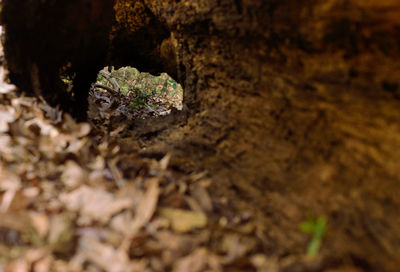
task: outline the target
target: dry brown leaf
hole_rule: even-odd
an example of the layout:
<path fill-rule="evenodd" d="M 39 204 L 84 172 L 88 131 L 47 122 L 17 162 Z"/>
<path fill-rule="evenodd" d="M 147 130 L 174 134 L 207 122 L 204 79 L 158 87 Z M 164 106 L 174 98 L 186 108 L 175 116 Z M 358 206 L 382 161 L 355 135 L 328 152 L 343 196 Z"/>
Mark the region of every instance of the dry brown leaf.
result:
<path fill-rule="evenodd" d="M 132 224 L 133 218 L 132 213 L 129 211 L 125 211 L 127 212 L 123 212 L 115 216 L 111 219 L 110 225 L 111 229 L 115 230 L 116 231 L 125 235 L 129 235 Z"/>
<path fill-rule="evenodd" d="M 192 196 L 196 199 L 202 208 L 204 212 L 211 212 L 213 208 L 212 201 L 210 196 L 205 188 L 201 186 L 195 185 L 191 191 Z"/>
<path fill-rule="evenodd" d="M 15 116 L 16 112 L 14 108 L 7 106 L 0 105 L 0 132 L 3 133 L 8 131 L 9 129 L 9 128 L 8 124 L 14 121 L 15 121 Z"/>
<path fill-rule="evenodd" d="M 40 133 L 41 135 L 45 135 L 50 137 L 53 138 L 57 137 L 60 133 L 57 128 L 56 128 L 52 125 L 50 121 L 46 120 L 42 117 L 40 118 L 36 118 L 26 121 L 24 125 L 25 129 L 27 129 L 28 131 L 29 127 L 30 127 L 34 125 L 40 128 Z"/>
<path fill-rule="evenodd" d="M 64 171 L 61 176 L 61 181 L 69 188 L 75 188 L 84 183 L 88 179 L 88 175 L 86 171 L 75 162 L 73 161 L 67 161 L 65 167 Z"/>
<path fill-rule="evenodd" d="M 224 258 L 224 262 L 227 264 L 231 263 L 240 258 L 246 255 L 247 252 L 251 250 L 251 249 L 254 245 L 254 241 L 252 240 L 245 240 L 241 239 L 241 237 L 235 234 L 227 234 L 229 235 L 225 235 L 221 244 L 221 248 L 222 250 L 225 254 Z"/>
<path fill-rule="evenodd" d="M 167 154 L 159 161 L 159 165 L 161 170 L 165 170 L 167 169 L 171 158 L 171 154 L 167 153 L 169 154 Z"/>
<path fill-rule="evenodd" d="M 109 245 L 100 242 L 96 239 L 92 237 L 88 236 L 84 236 L 79 239 L 79 243 L 78 254 L 73 258 L 71 262 L 71 266 L 77 271 L 81 271 L 83 264 L 88 262 L 93 264 L 97 266 L 101 269 L 107 272 L 128 272 L 137 271 L 134 265 L 130 261 L 128 255 L 123 250 L 116 249 Z M 146 267 L 141 267 L 144 269 Z"/>
<path fill-rule="evenodd" d="M 58 246 L 61 245 L 66 242 L 71 238 L 73 230 L 71 230 L 72 225 L 71 220 L 66 214 L 58 214 L 60 215 L 55 215 L 50 217 L 49 220 L 49 230 L 48 239 L 47 239 L 50 245 L 54 245 Z"/>
<path fill-rule="evenodd" d="M 48 252 L 46 250 L 42 249 L 29 249 L 25 254 L 25 258 L 28 262 L 32 264 L 43 258 L 48 255 Z"/>
<path fill-rule="evenodd" d="M 5 271 L 10 272 L 27 272 L 31 271 L 36 272 L 42 272 L 50 270 L 42 270 L 50 268 L 51 258 L 45 250 L 41 249 L 29 249 L 22 257 L 15 260 L 9 263 L 8 263 L 7 267 Z M 30 269 L 33 267 L 33 270 Z"/>
<path fill-rule="evenodd" d="M 80 138 L 88 135 L 89 134 L 91 130 L 91 126 L 87 123 L 79 123 L 77 126 L 76 130 L 74 131 L 73 136 Z"/>
<path fill-rule="evenodd" d="M 256 271 L 268 271 L 275 272 L 279 271 L 279 263 L 277 259 L 278 258 L 268 258 L 263 254 L 257 254 L 253 256 L 251 256 L 250 261 L 253 266 L 259 270 Z"/>
<path fill-rule="evenodd" d="M 30 264 L 24 258 L 20 258 L 18 259 L 11 261 L 13 262 L 8 263 L 6 268 L 5 271 L 10 272 L 28 272 Z"/>
<path fill-rule="evenodd" d="M 160 194 L 159 183 L 158 178 L 152 178 L 147 181 L 149 184 L 148 188 L 137 207 L 135 217 L 130 228 L 129 236 L 134 236 L 140 228 L 150 221 L 156 209 L 159 195 Z"/>
<path fill-rule="evenodd" d="M 84 147 L 87 144 L 88 140 L 87 138 L 82 138 L 84 139 L 74 139 L 70 140 L 69 145 L 67 149 L 68 152 L 75 154 L 79 153 Z"/>
<path fill-rule="evenodd" d="M 14 157 L 13 152 L 14 150 L 12 146 L 12 139 L 10 136 L 6 135 L 0 135 L 0 153 L 3 158 L 4 156 L 6 160 L 11 161 L 12 161 Z"/>
<path fill-rule="evenodd" d="M 207 263 L 207 250 L 203 248 L 198 248 L 200 249 L 196 249 L 193 253 L 178 260 L 174 266 L 173 271 L 174 272 L 199 272 L 203 270 L 206 267 Z"/>
<path fill-rule="evenodd" d="M 119 247 L 123 238 L 121 234 L 107 228 L 89 227 L 85 228 L 81 228 L 76 232 L 81 236 L 92 237 L 104 243 L 106 243 L 115 247 Z"/>
<path fill-rule="evenodd" d="M 49 271 L 64 272 L 74 272 L 67 261 L 59 259 L 55 259 L 52 264 L 52 269 L 54 269 Z"/>
<path fill-rule="evenodd" d="M 20 233 L 24 232 L 31 227 L 30 224 L 32 222 L 30 222 L 28 214 L 25 212 L 20 212 L 12 213 L 8 212 L 6 213 L 1 215 L 0 226 L 1 228 L 5 227 L 4 228 L 12 230 L 18 232 L 16 233 Z"/>
<path fill-rule="evenodd" d="M 178 209 L 164 208 L 159 211 L 161 216 L 166 218 L 170 220 L 173 230 L 177 232 L 188 232 L 198 228 L 202 228 L 206 226 L 207 222 L 207 218 L 205 214 L 201 212 L 197 212 Z"/>
<path fill-rule="evenodd" d="M 67 146 L 68 142 L 67 140 L 59 136 L 62 136 L 60 135 L 52 139 L 51 137 L 45 136 L 40 137 L 38 141 L 39 145 L 38 150 L 39 148 L 40 152 L 46 154 L 46 156 L 50 158 L 55 156 L 56 153 L 61 152 L 65 152 L 65 147 Z"/>
<path fill-rule="evenodd" d="M 49 232 L 50 224 L 48 216 L 42 213 L 34 212 L 30 212 L 29 215 L 31 223 L 31 224 L 35 229 L 39 236 L 43 239 L 47 236 L 48 232 Z"/>
<path fill-rule="evenodd" d="M 118 168 L 117 164 L 119 160 L 119 158 L 116 158 L 112 159 L 108 162 L 108 166 L 111 172 L 116 183 L 119 187 L 122 187 L 125 183 L 123 179 L 123 174 L 119 168 Z"/>
<path fill-rule="evenodd" d="M 200 244 L 200 242 L 196 237 L 192 237 L 188 234 L 178 234 L 170 231 L 165 230 L 161 230 L 154 234 L 157 238 L 158 242 L 162 248 L 171 252 L 178 252 L 181 256 L 185 254 L 190 250 L 191 250 L 196 247 L 199 242 Z"/>
<path fill-rule="evenodd" d="M 160 231 L 160 230 L 168 228 L 170 225 L 170 224 L 169 220 L 165 218 L 157 217 L 158 218 L 154 218 L 149 224 L 146 229 L 148 233 L 153 234 L 154 234 Z"/>
<path fill-rule="evenodd" d="M 93 188 L 86 186 L 81 186 L 81 187 L 69 193 L 64 193 L 60 195 L 60 199 L 69 210 L 75 212 L 79 212 L 81 221 L 80 219 L 80 224 L 89 223 L 93 220 L 105 223 L 114 215 L 122 210 L 132 206 L 132 200 L 125 198 L 116 198 L 113 194 L 98 188 L 93 189 Z"/>
<path fill-rule="evenodd" d="M 21 187 L 21 182 L 19 176 L 7 170 L 5 166 L 4 165 L 0 163 L 0 190 L 3 191 L 13 190 L 14 191 L 19 190 Z"/>
<path fill-rule="evenodd" d="M 40 192 L 39 188 L 35 187 L 25 187 L 22 192 L 23 196 L 27 198 L 27 199 L 34 200 L 40 193 Z"/>
<path fill-rule="evenodd" d="M 147 190 L 138 206 L 136 210 L 135 220 L 139 220 L 144 224 L 148 222 L 154 214 L 157 204 L 160 191 L 159 188 L 159 182 L 158 178 L 153 178 L 146 181 L 149 185 Z"/>
<path fill-rule="evenodd" d="M 5 212 L 7 211 L 11 204 L 15 196 L 17 191 L 21 188 L 21 182 L 19 177 L 13 173 L 8 171 L 3 165 L 4 164 L 0 164 L 0 191 L 1 191 L 5 192 L 2 197 L 2 198 L 0 206 L 0 212 L 4 213 Z"/>
<path fill-rule="evenodd" d="M 51 271 L 51 267 L 53 262 L 53 259 L 51 255 L 46 255 L 41 259 L 37 261 L 33 264 L 33 272 L 46 272 Z"/>
<path fill-rule="evenodd" d="M 114 137 L 118 135 L 118 134 L 126 129 L 128 125 L 126 124 L 121 124 L 123 125 L 119 125 L 117 128 L 110 132 L 110 136 Z"/>
<path fill-rule="evenodd" d="M 97 156 L 87 165 L 90 169 L 95 170 L 103 170 L 105 166 L 105 158 L 101 156 Z"/>

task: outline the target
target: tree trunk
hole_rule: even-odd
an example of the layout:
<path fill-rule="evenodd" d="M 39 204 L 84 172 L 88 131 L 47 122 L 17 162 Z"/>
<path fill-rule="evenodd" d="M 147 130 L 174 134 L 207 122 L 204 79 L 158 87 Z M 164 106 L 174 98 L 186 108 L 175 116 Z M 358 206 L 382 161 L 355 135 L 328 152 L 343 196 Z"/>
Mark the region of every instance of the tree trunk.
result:
<path fill-rule="evenodd" d="M 331 263 L 343 265 L 348 261 L 366 271 L 397 271 L 400 264 L 397 254 L 400 250 L 400 88 L 400 2 L 393 0 L 370 1 L 364 0 L 309 0 L 305 1 L 283 0 L 191 0 L 173 1 L 151 0 L 117 0 L 115 7 L 116 18 L 111 36 L 111 48 L 108 52 L 110 65 L 129 65 L 155 73 L 167 71 L 184 86 L 184 106 L 188 114 L 186 125 L 179 128 L 167 141 L 167 145 L 173 145 L 176 152 L 187 155 L 190 151 L 217 180 L 215 194 L 234 196 L 238 199 L 236 205 L 245 205 L 265 223 L 260 234 L 265 243 L 265 252 L 274 252 L 281 256 L 302 251 L 307 243 L 297 226 L 309 214 L 328 216 L 330 231 L 323 254 Z M 8 60 L 11 71 L 15 60 L 9 56 Z M 12 24 L 10 17 L 5 25 Z"/>
<path fill-rule="evenodd" d="M 217 1 L 168 1 L 146 0 L 146 4 L 161 21 L 165 22 L 177 41 L 178 73 L 184 86 L 184 102 L 190 113 L 188 123 L 178 140 L 184 152 L 200 153 L 206 169 L 212 169 L 220 182 L 214 185 L 220 195 L 231 194 L 249 203 L 248 207 L 265 220 L 265 231 L 270 251 L 292 252 L 304 248 L 304 240 L 298 233 L 298 225 L 308 214 L 325 215 L 329 220 L 331 234 L 326 243 L 331 248 L 325 253 L 337 262 L 349 258 L 362 269 L 396 271 L 400 262 L 394 252 L 400 252 L 400 151 L 400 61 L 400 4 L 396 1 L 342 1 L 338 0 L 326 1 L 258 1 L 227 0 Z"/>

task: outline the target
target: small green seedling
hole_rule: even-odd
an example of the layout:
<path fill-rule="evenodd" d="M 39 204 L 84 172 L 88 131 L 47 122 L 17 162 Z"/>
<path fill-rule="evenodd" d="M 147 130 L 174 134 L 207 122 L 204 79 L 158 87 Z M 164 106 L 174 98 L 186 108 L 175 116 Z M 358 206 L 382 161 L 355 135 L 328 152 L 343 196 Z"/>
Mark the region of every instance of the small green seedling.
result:
<path fill-rule="evenodd" d="M 312 237 L 307 249 L 307 255 L 313 257 L 317 255 L 323 239 L 326 233 L 326 229 L 327 222 L 326 217 L 322 216 L 322 217 L 315 218 L 311 218 L 301 223 L 300 228 L 304 233 L 312 234 Z"/>

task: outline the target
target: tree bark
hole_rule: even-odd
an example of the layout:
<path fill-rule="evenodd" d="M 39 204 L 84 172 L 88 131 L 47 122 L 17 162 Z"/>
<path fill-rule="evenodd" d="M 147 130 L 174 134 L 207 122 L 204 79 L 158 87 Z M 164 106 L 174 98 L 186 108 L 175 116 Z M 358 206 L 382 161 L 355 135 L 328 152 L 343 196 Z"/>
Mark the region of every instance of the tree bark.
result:
<path fill-rule="evenodd" d="M 400 4 L 396 1 L 325 0 L 295 1 L 291 0 L 259 1 L 224 0 L 220 1 L 176 1 L 145 0 L 146 6 L 164 22 L 177 40 L 178 73 L 184 86 L 184 103 L 191 113 L 187 126 L 178 142 L 183 146 L 185 152 L 200 152 L 206 169 L 212 169 L 219 180 L 215 192 L 227 187 L 232 188 L 229 193 L 250 202 L 249 208 L 264 217 L 271 248 L 292 251 L 304 242 L 297 235 L 299 221 L 309 213 L 328 216 L 332 233 L 327 242 L 332 250 L 326 254 L 337 260 L 351 255 L 362 269 L 395 271 L 399 264 L 395 252 L 400 252 L 400 223 L 399 218 L 400 196 L 400 88 Z"/>

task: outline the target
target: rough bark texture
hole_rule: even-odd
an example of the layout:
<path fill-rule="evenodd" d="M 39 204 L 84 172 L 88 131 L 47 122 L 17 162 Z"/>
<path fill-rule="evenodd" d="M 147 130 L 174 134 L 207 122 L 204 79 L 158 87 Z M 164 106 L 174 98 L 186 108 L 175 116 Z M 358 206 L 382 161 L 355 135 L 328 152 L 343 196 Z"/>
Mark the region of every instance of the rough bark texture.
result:
<path fill-rule="evenodd" d="M 259 234 L 267 254 L 284 256 L 304 251 L 307 240 L 299 231 L 298 224 L 310 213 L 328 216 L 330 233 L 322 250 L 328 267 L 340 267 L 348 262 L 365 271 L 397 271 L 400 263 L 398 256 L 400 249 L 400 151 L 400 61 L 400 4 L 394 0 L 311 0 L 305 1 L 283 0 L 190 0 L 146 0 L 142 1 L 116 1 L 116 20 L 112 34 L 111 64 L 127 64 L 153 72 L 167 71 L 178 78 L 184 88 L 184 103 L 189 116 L 185 126 L 169 132 L 167 140 L 168 145 L 202 163 L 201 167 L 209 169 L 215 178 L 215 193 L 236 198 L 233 208 L 242 205 L 253 211 L 264 225 L 264 231 Z M 16 56 L 8 58 L 10 69 L 18 71 L 21 60 L 26 54 L 41 55 L 52 54 L 57 55 L 57 51 L 43 52 L 24 52 L 17 46 Z M 13 28 L 7 30 L 9 41 L 8 56 L 11 50 Z M 20 82 L 28 81 L 30 71 L 24 71 Z M 33 37 L 50 39 L 47 34 L 38 32 Z M 91 27 L 80 31 L 92 33 Z M 51 75 L 51 70 L 44 68 L 43 72 Z"/>
<path fill-rule="evenodd" d="M 166 24 L 178 41 L 177 51 L 179 72 L 185 89 L 185 103 L 191 113 L 183 133 L 173 132 L 170 137 L 180 144 L 185 152 L 199 153 L 203 156 L 205 168 L 213 170 L 219 182 L 215 184 L 217 194 L 236 196 L 238 206 L 247 205 L 265 221 L 264 234 L 266 251 L 284 254 L 303 250 L 306 241 L 298 231 L 298 224 L 309 213 L 329 216 L 331 234 L 328 239 L 325 253 L 331 263 L 352 262 L 361 269 L 396 271 L 400 262 L 396 256 L 400 249 L 399 195 L 400 191 L 400 124 L 399 76 L 400 30 L 400 4 L 396 1 L 325 1 L 250 1 L 235 0 L 212 1 L 149 1 L 145 4 Z"/>
<path fill-rule="evenodd" d="M 116 66 L 125 66 L 135 64 L 135 67 L 142 71 L 146 71 L 155 74 L 166 72 L 176 80 L 177 74 L 175 50 L 175 40 L 165 24 L 160 21 L 161 18 L 157 18 L 142 1 L 133 0 L 117 0 L 115 4 L 115 23 L 111 35 L 111 49 L 109 53 L 110 58 L 109 62 Z"/>

